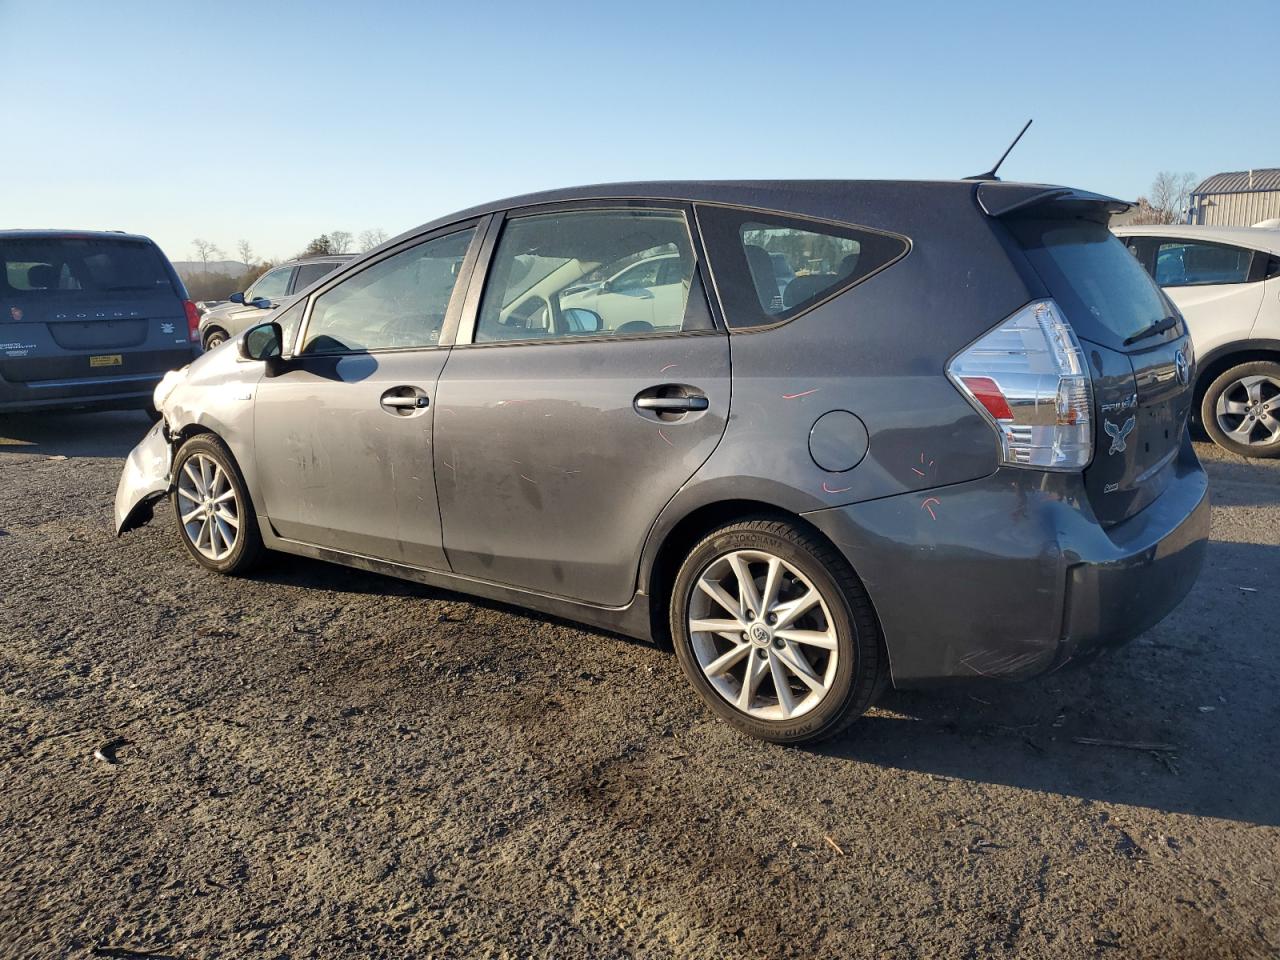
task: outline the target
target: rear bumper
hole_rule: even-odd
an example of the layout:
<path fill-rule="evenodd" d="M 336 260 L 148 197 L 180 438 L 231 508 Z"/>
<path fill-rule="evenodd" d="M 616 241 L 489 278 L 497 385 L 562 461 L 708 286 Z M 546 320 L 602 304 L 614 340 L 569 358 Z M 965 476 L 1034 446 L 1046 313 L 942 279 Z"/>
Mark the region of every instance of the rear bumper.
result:
<path fill-rule="evenodd" d="M 88 409 L 133 408 L 145 407 L 150 404 L 155 388 L 164 375 L 163 371 L 155 373 L 133 374 L 126 377 L 38 381 L 22 383 L 8 382 L 0 378 L 0 411 L 28 411 L 79 408 Z"/>
<path fill-rule="evenodd" d="M 1186 596 L 1199 574 L 1209 533 L 1209 485 L 1188 438 L 1172 467 L 1175 474 L 1161 496 L 1138 515 L 1105 529 L 1093 518 L 1080 477 L 1004 469 L 980 480 L 805 515 L 842 549 L 867 587 L 882 624 L 895 686 L 914 686 L 976 677 L 1025 678 L 1127 641 L 1164 618 Z"/>

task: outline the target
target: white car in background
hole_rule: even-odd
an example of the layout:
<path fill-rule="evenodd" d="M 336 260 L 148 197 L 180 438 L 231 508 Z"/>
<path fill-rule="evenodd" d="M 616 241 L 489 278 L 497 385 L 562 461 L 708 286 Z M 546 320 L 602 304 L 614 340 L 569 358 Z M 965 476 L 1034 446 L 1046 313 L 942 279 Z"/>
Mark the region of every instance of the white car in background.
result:
<path fill-rule="evenodd" d="M 633 263 L 602 282 L 577 290 L 570 290 L 560 296 L 559 301 L 562 310 L 575 308 L 591 310 L 603 317 L 603 330 L 614 331 L 628 323 L 653 324 L 655 320 L 671 315 L 673 309 L 685 302 L 690 278 L 683 259 L 677 252 L 646 258 Z"/>
<path fill-rule="evenodd" d="M 1267 228 L 1163 225 L 1115 227 L 1116 232 L 1186 318 L 1195 349 L 1198 367 L 1194 413 L 1207 434 L 1221 447 L 1247 457 L 1280 457 L 1280 230 Z"/>

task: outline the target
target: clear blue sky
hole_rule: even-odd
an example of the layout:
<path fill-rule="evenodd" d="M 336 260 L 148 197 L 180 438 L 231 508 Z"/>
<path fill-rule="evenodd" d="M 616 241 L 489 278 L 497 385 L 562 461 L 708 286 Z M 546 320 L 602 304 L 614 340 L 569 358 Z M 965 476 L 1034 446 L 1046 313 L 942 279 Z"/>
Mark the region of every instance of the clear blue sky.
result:
<path fill-rule="evenodd" d="M 1187 2 L 962 3 L 710 2 L 329 3 L 0 0 L 0 185 L 0 225 L 116 228 L 151 234 L 173 259 L 192 259 L 191 238 L 206 237 L 230 253 L 246 237 L 261 256 L 289 257 L 320 232 L 381 227 L 393 233 L 470 204 L 539 188 L 646 178 L 945 178 L 977 173 L 991 164 L 1027 116 L 1037 121 L 1001 172 L 1008 178 L 1067 183 L 1132 199 L 1163 169 L 1197 173 L 1280 165 L 1274 4 Z"/>

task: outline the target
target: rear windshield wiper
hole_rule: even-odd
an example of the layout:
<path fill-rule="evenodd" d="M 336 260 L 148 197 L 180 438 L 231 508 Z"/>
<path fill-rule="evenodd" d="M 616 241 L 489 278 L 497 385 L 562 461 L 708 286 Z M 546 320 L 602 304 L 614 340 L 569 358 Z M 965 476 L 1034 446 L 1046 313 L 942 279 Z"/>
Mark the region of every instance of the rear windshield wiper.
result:
<path fill-rule="evenodd" d="M 1178 319 L 1174 316 L 1166 316 L 1124 340 L 1123 344 L 1127 346 L 1169 330 L 1177 325 Z"/>

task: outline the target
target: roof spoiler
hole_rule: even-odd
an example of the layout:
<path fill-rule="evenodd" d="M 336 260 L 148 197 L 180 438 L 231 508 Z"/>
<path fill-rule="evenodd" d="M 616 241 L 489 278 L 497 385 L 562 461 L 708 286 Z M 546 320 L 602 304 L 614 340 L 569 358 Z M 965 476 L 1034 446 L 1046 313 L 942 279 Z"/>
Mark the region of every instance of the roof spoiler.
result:
<path fill-rule="evenodd" d="M 1056 218 L 1078 218 L 1091 220 L 1104 224 L 1108 223 L 1111 215 L 1128 210 L 1132 204 L 1111 197 L 1066 187 L 984 181 L 976 187 L 976 199 L 981 209 L 989 216 L 997 218 L 1013 216 L 1036 216 Z"/>

